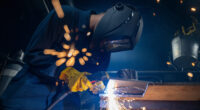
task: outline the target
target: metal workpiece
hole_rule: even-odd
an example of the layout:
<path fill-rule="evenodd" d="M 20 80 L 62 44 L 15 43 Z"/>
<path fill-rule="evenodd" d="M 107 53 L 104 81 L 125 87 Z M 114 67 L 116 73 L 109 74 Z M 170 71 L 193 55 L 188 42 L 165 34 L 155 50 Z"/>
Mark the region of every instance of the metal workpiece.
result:
<path fill-rule="evenodd" d="M 114 79 L 110 79 L 106 87 L 105 94 L 105 95 L 109 95 L 112 90 L 112 94 L 114 94 L 119 97 L 123 97 L 127 96 L 134 97 L 132 96 L 137 97 L 142 97 L 146 91 L 146 89 L 148 86 L 148 82 L 142 81 L 132 80 L 128 80 Z"/>
<path fill-rule="evenodd" d="M 121 80 L 113 80 L 111 79 L 108 84 L 107 86 L 107 90 L 110 90 L 100 95 L 100 106 L 101 110 L 149 110 L 147 109 L 154 110 L 176 110 L 181 108 L 183 110 L 189 110 L 189 109 L 193 110 L 197 110 L 200 108 L 199 104 L 200 96 L 199 94 L 200 90 L 200 85 L 195 83 L 191 84 L 182 83 L 176 84 L 178 83 L 158 84 L 148 83 L 137 81 L 131 81 L 125 80 L 127 81 Z M 148 84 L 148 86 L 146 85 L 144 84 Z M 140 95 L 137 94 L 140 93 Z M 129 93 L 128 95 L 126 94 Z"/>

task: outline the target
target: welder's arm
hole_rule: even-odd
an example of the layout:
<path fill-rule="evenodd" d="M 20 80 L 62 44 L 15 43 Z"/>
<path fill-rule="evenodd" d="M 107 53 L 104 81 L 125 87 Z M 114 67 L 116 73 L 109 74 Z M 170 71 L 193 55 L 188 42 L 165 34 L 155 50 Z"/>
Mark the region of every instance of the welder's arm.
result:
<path fill-rule="evenodd" d="M 48 65 L 51 61 L 52 60 L 50 56 L 46 56 L 43 54 L 43 50 L 46 48 L 52 48 L 54 43 L 55 43 L 55 38 L 56 40 L 57 33 L 60 27 L 59 26 L 59 20 L 58 20 L 56 15 L 54 11 L 52 11 L 40 24 L 37 28 L 32 37 L 31 41 L 30 41 L 25 53 L 25 62 L 32 66 L 48 66 L 47 63 Z"/>
<path fill-rule="evenodd" d="M 78 24 L 81 20 L 81 18 L 79 17 L 83 12 L 71 7 L 65 6 L 63 8 L 65 15 L 66 16 L 62 19 L 59 19 L 56 14 L 55 11 L 52 11 L 40 24 L 35 32 L 32 37 L 32 39 L 28 46 L 26 50 L 25 61 L 27 63 L 33 67 L 48 67 L 50 64 L 55 63 L 54 59 L 53 59 L 54 57 L 46 55 L 43 54 L 44 49 L 54 49 L 58 46 L 61 45 L 64 34 L 64 32 L 63 25 L 66 24 L 70 27 L 71 26 L 78 26 Z"/>

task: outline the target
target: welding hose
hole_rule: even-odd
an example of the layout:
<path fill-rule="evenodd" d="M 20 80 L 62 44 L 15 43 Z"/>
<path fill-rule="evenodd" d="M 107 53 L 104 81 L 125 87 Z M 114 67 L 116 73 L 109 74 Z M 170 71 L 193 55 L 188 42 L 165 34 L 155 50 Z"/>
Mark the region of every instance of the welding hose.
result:
<path fill-rule="evenodd" d="M 47 110 L 51 110 L 56 104 L 62 100 L 71 93 L 73 92 L 70 91 L 65 93 L 61 96 L 48 107 Z"/>

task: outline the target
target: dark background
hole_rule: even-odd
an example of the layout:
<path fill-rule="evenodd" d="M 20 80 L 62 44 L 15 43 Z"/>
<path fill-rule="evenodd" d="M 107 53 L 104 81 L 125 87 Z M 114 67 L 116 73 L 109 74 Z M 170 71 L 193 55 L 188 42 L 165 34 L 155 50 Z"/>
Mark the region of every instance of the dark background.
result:
<path fill-rule="evenodd" d="M 134 6 L 139 10 L 143 18 L 144 22 L 144 27 L 142 35 L 140 40 L 136 46 L 134 50 L 116 53 L 112 53 L 111 57 L 111 61 L 108 70 L 118 70 L 124 68 L 129 68 L 137 70 L 170 70 L 166 63 L 171 55 L 171 41 L 174 37 L 174 33 L 183 25 L 187 27 L 191 25 L 191 20 L 190 16 L 192 15 L 198 18 L 200 14 L 200 10 L 198 9 L 200 6 L 200 0 L 183 0 L 183 4 L 180 4 L 180 0 L 160 0 L 160 4 L 156 3 L 156 0 L 59 0 L 64 4 L 68 5 L 72 5 L 71 2 L 73 2 L 73 6 L 85 10 L 93 10 L 97 12 L 101 12 L 104 11 L 116 3 L 120 1 L 120 2 L 132 4 Z M 0 3 L 0 15 L 1 13 L 0 21 L 0 25 L 1 29 L 0 34 L 0 54 L 7 55 L 8 53 L 12 53 L 20 49 L 25 49 L 34 31 L 43 18 L 48 14 L 45 8 L 44 1 L 45 1 L 51 11 L 52 8 L 50 0 L 1 0 Z M 196 12 L 191 12 L 189 8 L 194 7 L 198 8 Z M 153 16 L 153 13 L 156 13 L 156 16 Z"/>

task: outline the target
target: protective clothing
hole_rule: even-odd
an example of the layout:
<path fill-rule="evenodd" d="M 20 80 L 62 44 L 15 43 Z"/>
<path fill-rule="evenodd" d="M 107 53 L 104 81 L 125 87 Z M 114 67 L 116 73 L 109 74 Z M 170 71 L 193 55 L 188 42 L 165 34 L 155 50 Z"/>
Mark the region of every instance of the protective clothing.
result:
<path fill-rule="evenodd" d="M 91 11 L 82 11 L 75 8 L 70 7 L 66 6 L 63 6 L 63 10 L 66 16 L 60 20 L 56 15 L 55 11 L 50 12 L 47 17 L 43 20 L 37 28 L 33 35 L 31 40 L 25 52 L 25 59 L 24 57 L 25 64 L 20 72 L 16 75 L 8 86 L 8 87 L 5 91 L 0 98 L 0 109 L 3 110 L 11 109 L 15 110 L 19 110 L 23 108 L 23 110 L 44 110 L 57 99 L 60 95 L 69 90 L 67 87 L 61 85 L 55 86 L 55 82 L 59 80 L 58 78 L 60 71 L 67 67 L 64 65 L 58 68 L 55 64 L 57 58 L 53 56 L 43 54 L 43 49 L 54 49 L 60 51 L 63 49 L 61 44 L 66 41 L 64 37 L 65 30 L 63 29 L 63 25 L 67 24 L 71 30 L 72 29 L 78 28 L 79 30 L 78 36 L 81 37 L 78 39 L 84 42 L 79 45 L 83 47 L 87 47 L 89 41 L 84 37 L 89 30 L 90 32 L 89 26 L 89 22 Z M 78 93 L 71 94 L 62 101 L 57 104 L 52 110 L 65 110 L 63 109 L 72 110 L 80 110 L 80 99 Z M 82 28 L 83 24 L 86 28 Z"/>
<path fill-rule="evenodd" d="M 87 75 L 91 75 L 91 73 L 85 72 L 80 72 L 74 68 L 72 67 L 68 67 L 62 71 L 59 77 L 60 80 L 64 80 L 68 85 L 68 88 L 69 86 L 71 92 L 77 92 L 81 91 L 79 92 L 86 91 L 88 89 L 94 93 L 95 94 L 96 94 L 100 91 L 104 90 L 105 86 L 103 82 L 101 81 L 95 82 L 92 84 L 89 79 L 85 76 Z"/>
<path fill-rule="evenodd" d="M 86 75 L 87 75 L 91 74 L 87 72 L 80 72 L 72 67 L 68 67 L 62 71 L 59 77 L 60 80 L 64 80 L 68 85 L 68 88 L 69 86 L 71 92 L 76 92 L 80 91 L 81 92 L 87 90 L 87 89 L 92 87 L 92 83 L 87 79 Z"/>
<path fill-rule="evenodd" d="M 132 7 L 121 3 L 117 3 L 116 5 L 106 11 L 104 15 L 98 24 L 94 32 L 93 38 L 93 42 L 96 44 L 100 45 L 100 47 L 104 49 L 108 52 L 117 52 L 127 50 L 132 50 L 136 44 L 140 37 L 142 31 L 143 25 L 143 21 L 139 13 Z"/>

